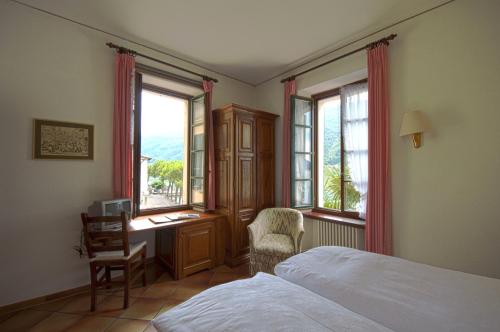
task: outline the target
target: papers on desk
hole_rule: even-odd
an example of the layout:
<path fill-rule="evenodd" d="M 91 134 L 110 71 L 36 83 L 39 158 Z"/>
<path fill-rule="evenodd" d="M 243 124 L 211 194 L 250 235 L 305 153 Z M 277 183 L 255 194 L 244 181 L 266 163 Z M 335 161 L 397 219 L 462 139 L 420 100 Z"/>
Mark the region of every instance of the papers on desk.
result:
<path fill-rule="evenodd" d="M 167 223 L 173 221 L 171 220 L 165 216 L 156 216 L 154 217 L 149 217 L 149 220 L 152 222 L 156 224 Z"/>
<path fill-rule="evenodd" d="M 172 214 L 165 217 L 169 218 L 171 221 L 175 221 L 187 219 L 195 219 L 200 217 L 199 214 L 186 214 L 182 213 L 180 214 Z"/>
<path fill-rule="evenodd" d="M 188 219 L 195 219 L 200 217 L 199 214 L 168 214 L 170 215 L 159 216 L 149 217 L 150 221 L 156 224 L 166 223 L 176 221 Z"/>

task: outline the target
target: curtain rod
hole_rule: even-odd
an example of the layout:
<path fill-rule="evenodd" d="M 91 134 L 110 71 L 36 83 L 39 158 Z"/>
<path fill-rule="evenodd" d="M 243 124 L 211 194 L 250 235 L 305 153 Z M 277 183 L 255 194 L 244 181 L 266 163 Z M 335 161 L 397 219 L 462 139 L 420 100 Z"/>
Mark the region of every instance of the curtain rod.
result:
<path fill-rule="evenodd" d="M 208 80 L 217 83 L 218 81 L 217 79 L 204 75 L 197 73 L 181 67 L 149 56 L 138 52 L 134 50 L 130 49 L 109 42 L 105 44 L 111 48 L 115 49 L 120 53 L 126 53 L 134 56 L 138 56 L 164 65 L 169 66 L 174 68 L 188 73 L 202 78 L 204 80 Z"/>
<path fill-rule="evenodd" d="M 391 34 L 391 35 L 371 43 L 347 53 L 335 58 L 325 62 L 303 71 L 298 73 L 299 74 L 292 75 L 286 78 L 281 80 L 281 83 L 292 80 L 299 76 L 303 75 L 309 72 L 317 69 L 326 65 L 334 62 L 354 54 L 359 52 L 363 50 L 371 48 L 381 43 L 389 44 L 389 41 L 394 39 L 397 35 L 398 34 Z"/>

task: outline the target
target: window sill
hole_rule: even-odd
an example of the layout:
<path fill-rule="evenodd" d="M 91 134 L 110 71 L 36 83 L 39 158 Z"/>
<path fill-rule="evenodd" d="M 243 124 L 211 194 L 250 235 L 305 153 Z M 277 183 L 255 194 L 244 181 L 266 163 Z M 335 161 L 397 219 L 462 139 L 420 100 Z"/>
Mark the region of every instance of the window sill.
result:
<path fill-rule="evenodd" d="M 365 221 L 363 220 L 356 219 L 338 216 L 318 212 L 308 211 L 302 211 L 303 216 L 308 218 L 337 224 L 344 225 L 361 229 L 365 229 Z"/>
<path fill-rule="evenodd" d="M 187 210 L 191 210 L 192 208 L 191 206 L 187 205 L 180 205 L 178 206 L 165 207 L 157 208 L 143 209 L 135 216 L 138 217 L 143 216 L 147 216 L 161 214 L 177 212 Z"/>

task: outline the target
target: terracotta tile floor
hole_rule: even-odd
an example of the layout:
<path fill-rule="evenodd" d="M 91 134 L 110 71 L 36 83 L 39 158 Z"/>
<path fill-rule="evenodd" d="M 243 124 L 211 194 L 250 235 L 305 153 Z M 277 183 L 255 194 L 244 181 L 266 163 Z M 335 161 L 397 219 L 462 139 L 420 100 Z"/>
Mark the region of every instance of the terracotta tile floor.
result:
<path fill-rule="evenodd" d="M 147 287 L 136 286 L 131 292 L 129 309 L 123 310 L 123 292 L 119 290 L 108 291 L 98 295 L 97 309 L 94 313 L 89 312 L 90 302 L 90 296 L 86 294 L 77 295 L 30 308 L 0 317 L 0 331 L 4 332 L 17 331 L 91 331 L 152 332 L 156 331 L 150 322 L 155 317 L 204 290 L 216 285 L 247 277 L 249 276 L 248 266 L 242 266 L 235 268 L 221 266 L 211 270 L 203 271 L 178 281 L 174 281 L 168 274 L 163 272 L 160 267 L 156 266 L 148 269 L 148 283 Z"/>

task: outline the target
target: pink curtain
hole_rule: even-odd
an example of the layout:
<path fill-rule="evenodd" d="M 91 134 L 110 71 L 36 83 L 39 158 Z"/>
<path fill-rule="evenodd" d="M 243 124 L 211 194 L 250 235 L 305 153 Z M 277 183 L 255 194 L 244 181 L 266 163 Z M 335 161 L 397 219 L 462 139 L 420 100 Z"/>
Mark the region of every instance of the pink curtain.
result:
<path fill-rule="evenodd" d="M 390 153 L 389 136 L 390 132 L 389 121 L 389 93 L 388 70 L 388 43 L 380 43 L 367 50 L 368 62 L 368 157 L 368 182 L 367 205 L 365 233 L 365 250 L 373 252 L 388 255 L 392 254 L 391 204 L 390 163 Z"/>
<path fill-rule="evenodd" d="M 291 207 L 291 182 L 290 184 L 291 176 L 291 145 L 291 113 L 290 96 L 291 96 L 296 94 L 296 80 L 285 81 L 284 90 L 284 105 L 282 151 L 282 191 L 282 207 Z"/>
<path fill-rule="evenodd" d="M 214 136 L 214 129 L 212 109 L 212 100 L 213 82 L 209 80 L 203 80 L 203 87 L 205 94 L 205 108 L 209 115 L 209 120 L 207 125 L 208 139 L 208 182 L 207 205 L 207 209 L 211 211 L 215 210 L 215 159 Z"/>
<path fill-rule="evenodd" d="M 134 73 L 135 63 L 134 57 L 128 54 L 121 53 L 117 53 L 115 57 L 115 77 L 114 100 L 113 131 L 113 196 L 116 198 L 132 198 L 132 130 L 131 125 L 132 121 L 132 81 Z"/>

